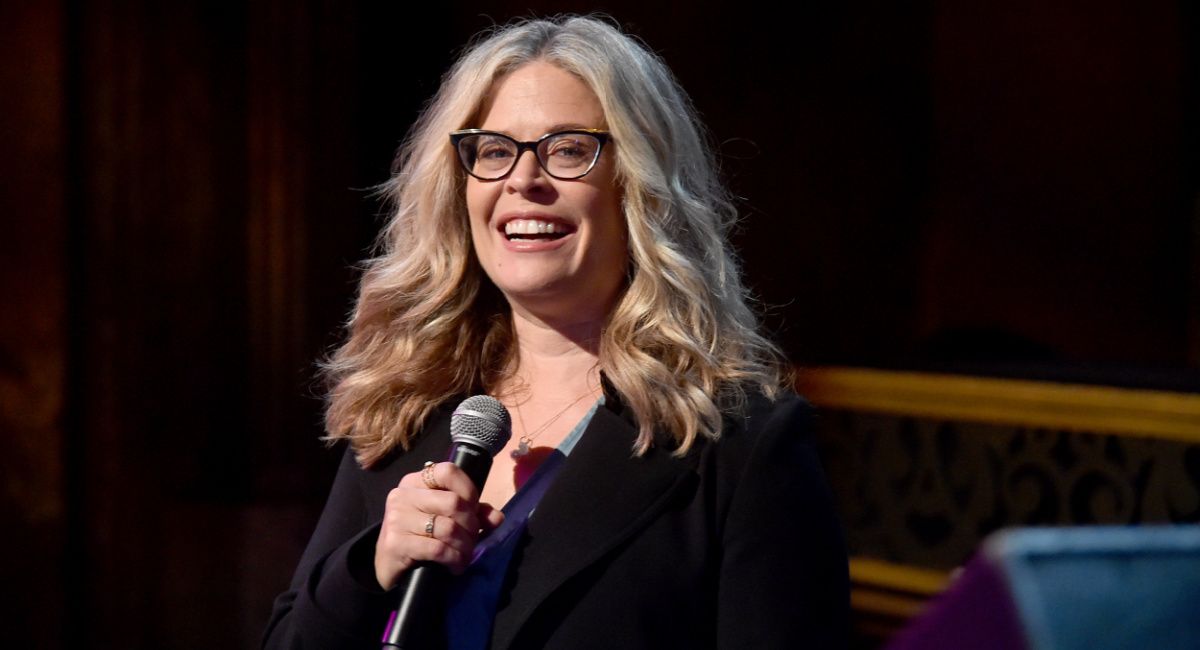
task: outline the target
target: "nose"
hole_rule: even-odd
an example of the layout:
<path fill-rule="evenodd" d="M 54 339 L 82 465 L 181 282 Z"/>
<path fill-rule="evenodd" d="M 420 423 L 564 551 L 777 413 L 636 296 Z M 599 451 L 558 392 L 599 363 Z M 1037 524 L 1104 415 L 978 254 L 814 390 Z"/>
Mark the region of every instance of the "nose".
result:
<path fill-rule="evenodd" d="M 512 191 L 522 193 L 539 190 L 548 187 L 548 177 L 540 164 L 534 151 L 524 151 L 519 155 L 515 165 L 506 180 L 508 188 Z"/>

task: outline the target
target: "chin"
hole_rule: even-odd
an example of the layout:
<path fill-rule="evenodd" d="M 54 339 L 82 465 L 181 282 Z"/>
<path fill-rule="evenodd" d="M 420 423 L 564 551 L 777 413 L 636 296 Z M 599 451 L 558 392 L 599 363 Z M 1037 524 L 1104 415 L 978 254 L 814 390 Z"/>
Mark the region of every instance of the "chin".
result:
<path fill-rule="evenodd" d="M 512 286 L 501 289 L 510 305 L 522 307 L 529 311 L 548 318 L 557 317 L 573 319 L 583 315 L 596 303 L 591 297 L 596 294 L 591 288 L 568 284 L 550 283 L 545 284 Z"/>
<path fill-rule="evenodd" d="M 512 273 L 518 269 L 509 268 L 510 273 L 492 279 L 505 295 L 515 298 L 524 296 L 534 298 L 544 298 L 552 296 L 558 293 L 569 293 L 573 286 L 578 287 L 578 282 L 574 281 L 569 275 L 551 270 L 527 268 L 522 272 Z"/>
<path fill-rule="evenodd" d="M 549 304 L 556 300 L 565 301 L 571 294 L 568 289 L 559 286 L 552 282 L 529 284 L 531 283 L 511 284 L 500 287 L 501 292 L 507 297 L 510 302 L 527 303 L 545 303 Z"/>

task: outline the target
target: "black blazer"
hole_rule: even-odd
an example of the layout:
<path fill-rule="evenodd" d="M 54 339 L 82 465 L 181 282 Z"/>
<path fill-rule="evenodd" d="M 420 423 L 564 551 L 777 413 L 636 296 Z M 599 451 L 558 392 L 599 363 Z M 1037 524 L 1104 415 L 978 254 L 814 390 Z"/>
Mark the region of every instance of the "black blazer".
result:
<path fill-rule="evenodd" d="M 810 407 L 791 393 L 772 403 L 760 396 L 751 397 L 743 414 L 727 416 L 720 441 L 699 441 L 686 456 L 673 456 L 664 441 L 639 458 L 630 453 L 638 430 L 626 408 L 610 392 L 539 506 L 513 559 L 492 630 L 492 648 L 835 648 L 845 646 L 848 632 L 847 556 L 832 500 L 812 445 Z M 410 452 L 396 455 L 369 470 L 360 469 L 347 452 L 319 523 L 287 592 L 278 597 L 263 642 L 267 648 L 377 648 L 394 597 L 382 592 L 373 576 L 373 554 L 386 496 L 404 474 L 418 470 L 425 460 L 446 458 L 450 414 L 453 404 L 437 411 Z"/>

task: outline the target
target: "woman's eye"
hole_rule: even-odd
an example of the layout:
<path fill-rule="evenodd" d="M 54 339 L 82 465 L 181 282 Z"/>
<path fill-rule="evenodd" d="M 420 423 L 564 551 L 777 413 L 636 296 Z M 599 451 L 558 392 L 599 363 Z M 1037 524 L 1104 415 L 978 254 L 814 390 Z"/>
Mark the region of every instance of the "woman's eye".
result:
<path fill-rule="evenodd" d="M 553 143 L 549 149 L 549 155 L 562 158 L 582 158 L 590 155 L 587 150 L 580 142 L 571 140 L 572 141 L 560 141 Z"/>
<path fill-rule="evenodd" d="M 511 156 L 511 152 L 508 148 L 498 144 L 483 144 L 477 150 L 477 157 L 481 159 L 489 159 L 494 160 L 506 158 Z"/>

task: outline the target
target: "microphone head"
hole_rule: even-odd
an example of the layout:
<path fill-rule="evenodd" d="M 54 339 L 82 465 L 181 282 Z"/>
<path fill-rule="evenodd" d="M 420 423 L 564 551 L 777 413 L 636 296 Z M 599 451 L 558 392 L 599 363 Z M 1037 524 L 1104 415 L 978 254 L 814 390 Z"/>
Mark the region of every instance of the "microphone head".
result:
<path fill-rule="evenodd" d="M 511 416 L 502 403 L 489 395 L 477 395 L 465 399 L 453 412 L 450 426 L 452 442 L 456 444 L 466 443 L 483 448 L 493 457 L 507 444 L 511 436 Z"/>

